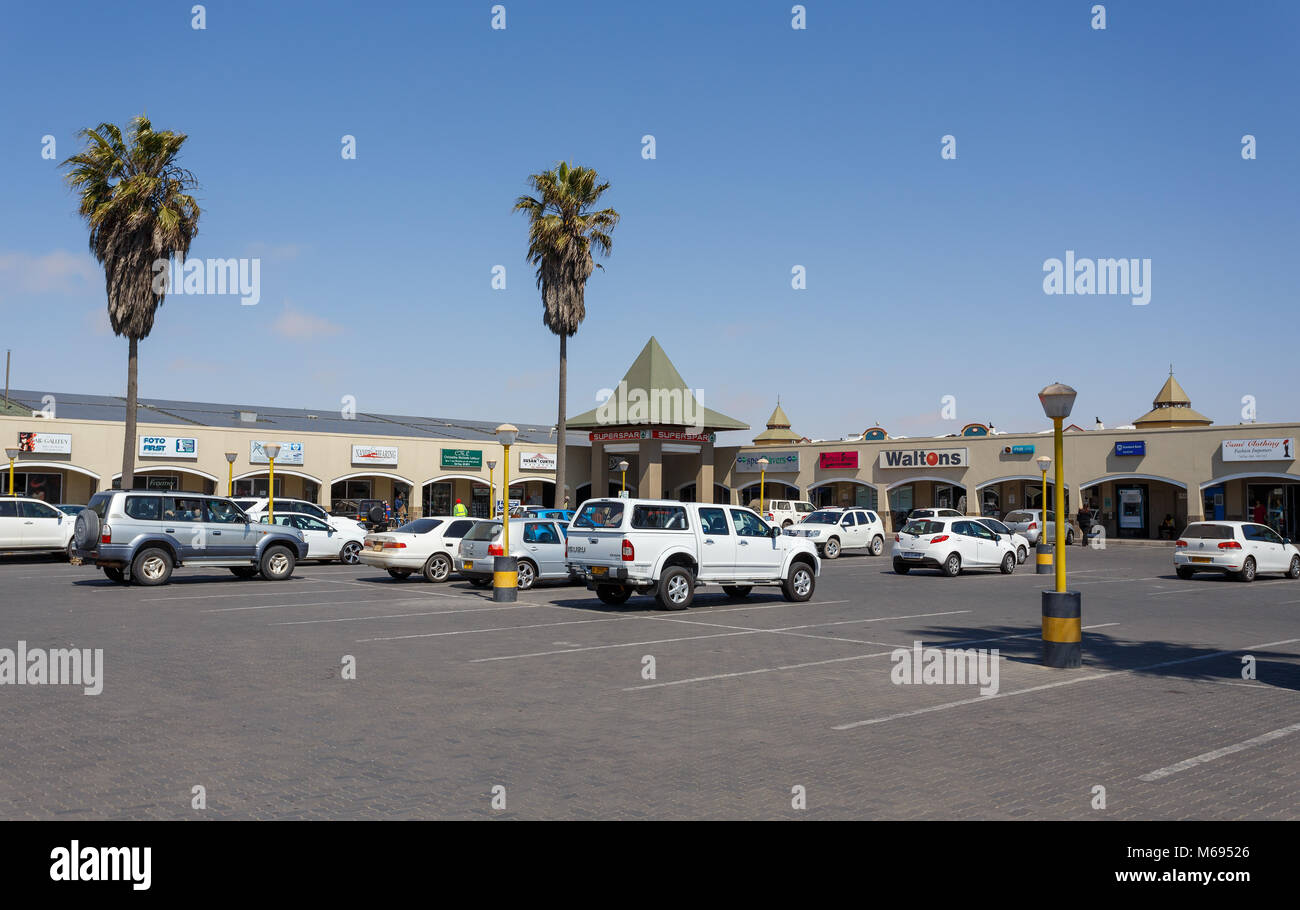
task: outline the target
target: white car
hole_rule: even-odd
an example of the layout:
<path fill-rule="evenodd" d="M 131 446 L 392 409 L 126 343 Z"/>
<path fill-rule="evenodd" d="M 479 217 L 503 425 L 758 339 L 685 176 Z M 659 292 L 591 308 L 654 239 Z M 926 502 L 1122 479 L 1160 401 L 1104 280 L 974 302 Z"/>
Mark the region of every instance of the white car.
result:
<path fill-rule="evenodd" d="M 1030 545 L 1026 537 L 1013 531 L 998 519 L 982 516 L 975 519 L 991 529 L 997 534 L 1008 536 L 1016 550 L 1018 563 L 1022 564 L 1026 561 Z"/>
<path fill-rule="evenodd" d="M 816 510 L 815 506 L 809 501 L 805 501 L 778 499 L 767 499 L 762 505 L 766 506 L 760 513 L 767 523 L 785 528 L 799 523 Z M 759 512 L 759 500 L 754 500 L 749 503 L 749 508 Z"/>
<path fill-rule="evenodd" d="M 1031 546 L 1036 545 L 1044 531 L 1044 521 L 1042 509 L 1022 509 L 1010 512 L 1001 521 L 1013 531 L 1025 537 Z M 1046 535 L 1044 539 L 1049 544 L 1055 544 L 1055 530 L 1054 513 L 1050 511 L 1046 513 Z M 1075 537 L 1073 527 L 1067 522 L 1065 533 L 1067 546 L 1073 545 Z"/>
<path fill-rule="evenodd" d="M 72 560 L 74 547 L 72 539 L 74 524 L 73 518 L 41 500 L 22 496 L 0 496 L 0 556 L 21 552 L 52 551 L 64 551 Z"/>
<path fill-rule="evenodd" d="M 365 538 L 358 558 L 362 564 L 386 570 L 393 579 L 403 580 L 419 570 L 429 582 L 445 582 L 455 570 L 454 562 L 461 539 L 481 520 L 463 517 L 435 516 L 416 519 L 389 531 L 369 533 Z"/>
<path fill-rule="evenodd" d="M 274 501 L 274 511 L 277 517 L 282 513 L 290 513 L 308 515 L 325 523 L 336 530 L 349 535 L 357 534 L 364 536 L 366 529 L 356 520 L 342 516 L 331 515 L 319 505 L 308 501 L 277 497 Z M 266 497 L 247 497 L 233 500 L 254 522 L 260 521 L 261 516 L 268 511 L 269 501 Z"/>
<path fill-rule="evenodd" d="M 892 550 L 893 568 L 899 574 L 906 574 L 913 568 L 934 568 L 952 578 L 969 568 L 999 568 L 1003 574 L 1011 574 L 1018 564 L 1016 552 L 1009 538 L 1000 536 L 976 519 L 944 517 L 912 520 L 896 535 Z"/>
<path fill-rule="evenodd" d="M 365 531 L 350 532 L 338 530 L 321 520 L 308 515 L 296 513 L 281 513 L 277 507 L 274 524 L 300 530 L 308 546 L 307 553 L 302 560 L 337 561 L 346 565 L 355 565 L 359 563 L 359 555 L 364 543 Z M 264 513 L 257 517 L 258 523 L 269 523 L 269 516 Z"/>
<path fill-rule="evenodd" d="M 865 548 L 874 556 L 879 556 L 884 552 L 885 534 L 883 523 L 878 514 L 871 510 L 853 508 L 849 509 L 820 509 L 807 516 L 804 521 L 787 531 L 790 535 L 806 538 L 816 546 L 820 555 L 829 561 L 838 558 L 842 550 Z"/>
<path fill-rule="evenodd" d="M 572 580 L 566 563 L 567 526 L 562 522 L 546 519 L 512 518 L 510 522 L 510 555 L 517 559 L 517 586 L 520 591 L 530 590 L 538 581 Z M 478 588 L 492 584 L 495 557 L 505 556 L 501 520 L 483 521 L 461 540 L 457 555 L 457 571 Z"/>
<path fill-rule="evenodd" d="M 1281 573 L 1292 579 L 1300 578 L 1300 550 L 1268 526 L 1251 522 L 1231 521 L 1215 521 L 1189 524 L 1176 542 L 1174 564 L 1179 578 L 1189 579 L 1197 572 L 1206 571 L 1236 575 L 1239 580 L 1250 583 L 1260 572 Z"/>

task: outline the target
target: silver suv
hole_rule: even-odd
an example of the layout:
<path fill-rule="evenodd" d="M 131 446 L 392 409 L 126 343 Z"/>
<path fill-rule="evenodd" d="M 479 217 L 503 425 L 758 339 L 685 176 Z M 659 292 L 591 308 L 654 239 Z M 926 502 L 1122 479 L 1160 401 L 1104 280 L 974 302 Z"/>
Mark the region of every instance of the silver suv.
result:
<path fill-rule="evenodd" d="M 259 574 L 267 580 L 284 580 L 291 576 L 298 560 L 307 556 L 308 546 L 300 529 L 254 522 L 228 498 L 181 491 L 112 490 L 95 494 L 74 520 L 73 551 L 86 564 L 91 562 L 115 582 L 159 585 L 167 583 L 174 569 L 183 566 L 227 567 L 238 578 L 251 578 Z"/>

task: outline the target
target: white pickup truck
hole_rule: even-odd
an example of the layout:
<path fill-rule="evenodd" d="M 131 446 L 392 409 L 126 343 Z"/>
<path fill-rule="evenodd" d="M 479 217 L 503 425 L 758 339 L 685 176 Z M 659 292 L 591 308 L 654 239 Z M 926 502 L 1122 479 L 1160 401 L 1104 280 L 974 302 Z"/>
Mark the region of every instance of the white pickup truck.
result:
<path fill-rule="evenodd" d="M 811 599 L 821 567 L 815 546 L 807 539 L 783 534 L 780 528 L 768 525 L 752 510 L 738 506 L 658 500 L 611 498 L 585 501 L 570 525 L 565 558 L 571 573 L 583 579 L 605 604 L 617 605 L 626 602 L 633 593 L 654 593 L 663 609 L 682 610 L 691 605 L 697 586 L 717 583 L 728 596 L 746 597 L 755 585 L 779 585 L 786 600 L 800 602 Z"/>

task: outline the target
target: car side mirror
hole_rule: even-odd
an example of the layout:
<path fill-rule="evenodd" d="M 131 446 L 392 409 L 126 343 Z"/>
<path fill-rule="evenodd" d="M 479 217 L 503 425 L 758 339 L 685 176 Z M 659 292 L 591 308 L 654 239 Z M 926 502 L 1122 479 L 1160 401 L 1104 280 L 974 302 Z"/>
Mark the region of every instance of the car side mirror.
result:
<path fill-rule="evenodd" d="M 782 532 L 780 527 L 774 525 L 770 529 L 770 536 L 774 539 L 781 536 Z"/>

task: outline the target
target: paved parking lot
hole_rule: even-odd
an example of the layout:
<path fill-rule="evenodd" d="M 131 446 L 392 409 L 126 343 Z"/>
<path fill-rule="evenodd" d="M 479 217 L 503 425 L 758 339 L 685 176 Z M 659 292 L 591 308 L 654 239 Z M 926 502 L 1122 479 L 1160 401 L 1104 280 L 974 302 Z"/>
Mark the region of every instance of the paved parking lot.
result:
<path fill-rule="evenodd" d="M 825 566 L 813 601 L 794 605 L 761 588 L 745 602 L 703 591 L 687 613 L 658 612 L 648 597 L 610 608 L 580 587 L 543 587 L 506 606 L 464 583 L 396 582 L 368 567 L 305 566 L 288 582 L 237 581 L 226 570 L 178 571 L 166 588 L 118 587 L 94 570 L 37 558 L 0 564 L 0 648 L 103 648 L 103 692 L 90 697 L 74 686 L 0 686 L 0 818 L 459 818 L 1293 818 L 1300 814 L 1300 583 L 1268 578 L 1250 585 L 1214 578 L 1176 579 L 1167 547 L 1070 552 L 1071 586 L 1083 592 L 1085 667 L 1050 671 L 1039 666 L 1039 592 L 1045 586 L 1030 562 L 1010 576 L 976 572 L 952 580 L 925 571 L 897 577 L 883 558 L 851 554 Z M 894 685 L 890 653 L 918 642 L 1000 650 L 998 694 L 982 697 L 976 685 Z M 1242 679 L 1243 655 L 1254 657 L 1256 679 Z M 341 678 L 345 654 L 355 658 L 356 679 Z M 195 786 L 204 787 L 206 810 L 191 809 Z M 806 793 L 806 811 L 792 808 L 796 786 Z M 504 787 L 505 809 L 491 806 L 497 786 Z"/>

